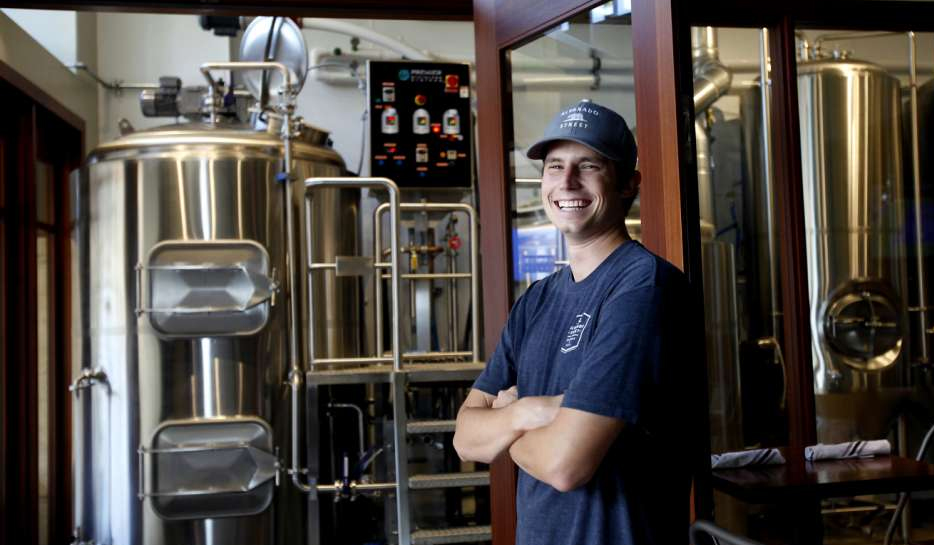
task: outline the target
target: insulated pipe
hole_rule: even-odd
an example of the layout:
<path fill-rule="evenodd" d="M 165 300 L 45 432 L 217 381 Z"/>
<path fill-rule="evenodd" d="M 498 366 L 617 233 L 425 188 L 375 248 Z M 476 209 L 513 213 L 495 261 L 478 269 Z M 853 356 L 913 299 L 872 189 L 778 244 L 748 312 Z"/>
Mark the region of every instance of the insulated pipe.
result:
<path fill-rule="evenodd" d="M 716 29 L 712 27 L 694 27 L 692 31 L 692 55 L 694 70 L 694 93 L 693 98 L 695 114 L 695 136 L 698 170 L 698 184 L 700 219 L 715 225 L 713 186 L 709 140 L 705 123 L 701 120 L 701 114 L 711 106 L 716 100 L 729 91 L 732 81 L 732 74 L 719 60 Z"/>
<path fill-rule="evenodd" d="M 693 84 L 694 94 L 693 98 L 695 115 L 707 109 L 721 96 L 729 90 L 732 79 L 732 73 L 720 62 L 718 54 L 716 29 L 712 27 L 698 27 L 692 29 L 692 56 L 694 68 L 694 77 Z"/>
<path fill-rule="evenodd" d="M 714 225 L 716 221 L 714 210 L 713 182 L 711 169 L 710 140 L 704 122 L 698 118 L 695 122 L 695 138 L 697 161 L 698 196 L 699 204 L 699 213 L 701 221 L 706 221 Z"/>
<path fill-rule="evenodd" d="M 339 33 L 360 39 L 398 53 L 405 58 L 412 60 L 426 61 L 435 60 L 434 57 L 402 42 L 370 29 L 356 24 L 328 19 L 314 18 L 302 18 L 302 24 L 303 28 Z"/>

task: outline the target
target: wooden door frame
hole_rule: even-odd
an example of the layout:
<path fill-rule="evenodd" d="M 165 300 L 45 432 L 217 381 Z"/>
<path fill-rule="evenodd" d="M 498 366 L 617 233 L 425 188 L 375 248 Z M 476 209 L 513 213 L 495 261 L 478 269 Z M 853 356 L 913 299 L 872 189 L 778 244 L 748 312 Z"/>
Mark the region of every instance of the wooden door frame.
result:
<path fill-rule="evenodd" d="M 3 347 L 4 389 L 2 412 L 5 421 L 3 443 L 6 452 L 2 496 L 6 508 L 0 516 L 3 539 L 8 542 L 37 543 L 38 515 L 33 506 L 38 502 L 38 414 L 37 379 L 38 339 L 35 325 L 37 318 L 37 267 L 36 242 L 38 234 L 35 193 L 35 164 L 40 143 L 36 140 L 40 130 L 63 140 L 55 140 L 68 154 L 54 170 L 55 185 L 52 189 L 55 202 L 53 261 L 55 269 L 48 293 L 52 308 L 59 314 L 50 325 L 50 337 L 56 352 L 50 354 L 48 383 L 49 395 L 49 482 L 51 491 L 49 509 L 49 541 L 55 543 L 68 541 L 71 534 L 71 406 L 67 388 L 71 378 L 70 327 L 69 206 L 68 171 L 79 165 L 84 146 L 85 125 L 82 119 L 0 60 L 0 82 L 23 97 L 16 102 L 29 111 L 14 111 L 17 136 L 17 158 L 7 157 L 7 162 L 15 160 L 18 167 L 15 180 L 7 179 L 5 260 L 7 265 L 2 302 L 8 306 L 5 325 L 7 345 Z M 77 138 L 70 141 L 50 124 L 67 127 L 77 132 Z"/>

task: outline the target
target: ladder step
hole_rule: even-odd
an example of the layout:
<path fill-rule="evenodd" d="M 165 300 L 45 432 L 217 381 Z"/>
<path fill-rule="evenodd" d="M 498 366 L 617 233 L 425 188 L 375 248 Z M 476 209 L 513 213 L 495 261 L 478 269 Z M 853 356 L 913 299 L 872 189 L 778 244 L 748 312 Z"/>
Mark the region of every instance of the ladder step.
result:
<path fill-rule="evenodd" d="M 446 433 L 455 431 L 456 420 L 422 420 L 420 421 L 411 421 L 407 423 L 407 433 L 412 434 Z"/>
<path fill-rule="evenodd" d="M 409 478 L 409 489 L 427 489 L 456 488 L 476 486 L 485 486 L 489 485 L 489 471 L 476 472 L 451 473 L 437 474 L 414 475 Z"/>
<path fill-rule="evenodd" d="M 470 527 L 453 528 L 436 530 L 418 530 L 412 533 L 410 542 L 414 545 L 426 545 L 468 543 L 487 541 L 492 540 L 491 526 L 472 526 Z"/>

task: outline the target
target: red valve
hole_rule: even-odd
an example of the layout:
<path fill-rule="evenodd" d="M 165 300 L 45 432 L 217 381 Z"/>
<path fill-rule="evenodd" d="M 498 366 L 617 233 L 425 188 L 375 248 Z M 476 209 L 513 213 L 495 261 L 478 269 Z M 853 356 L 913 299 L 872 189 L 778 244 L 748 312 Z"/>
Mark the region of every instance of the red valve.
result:
<path fill-rule="evenodd" d="M 451 236 L 448 240 L 448 246 L 453 250 L 459 250 L 461 246 L 461 240 L 457 234 Z"/>

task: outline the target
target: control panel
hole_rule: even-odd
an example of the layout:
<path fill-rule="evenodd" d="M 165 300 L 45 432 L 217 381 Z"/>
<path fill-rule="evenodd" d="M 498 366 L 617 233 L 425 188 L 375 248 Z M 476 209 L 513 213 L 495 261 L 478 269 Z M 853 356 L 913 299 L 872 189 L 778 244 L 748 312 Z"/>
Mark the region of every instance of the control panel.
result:
<path fill-rule="evenodd" d="M 471 120 L 469 70 L 468 64 L 400 61 L 369 61 L 367 65 L 368 84 L 370 149 L 370 171 L 372 176 L 387 177 L 393 180 L 401 187 L 433 188 L 440 187 L 469 187 L 471 183 Z"/>

